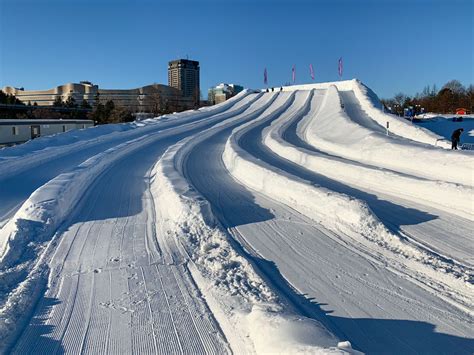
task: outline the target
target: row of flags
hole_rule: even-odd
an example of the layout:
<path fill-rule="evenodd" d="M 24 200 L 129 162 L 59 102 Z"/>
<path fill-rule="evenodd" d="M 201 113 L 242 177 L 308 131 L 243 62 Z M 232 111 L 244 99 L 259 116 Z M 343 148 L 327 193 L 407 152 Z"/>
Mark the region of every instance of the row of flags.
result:
<path fill-rule="evenodd" d="M 338 74 L 340 79 L 342 79 L 343 71 L 343 60 L 341 56 L 338 61 Z M 309 64 L 309 71 L 312 81 L 313 79 L 314 81 L 315 77 L 314 69 L 312 64 Z M 295 83 L 296 79 L 296 67 L 294 64 L 292 67 L 292 80 L 293 84 Z M 264 70 L 264 84 L 267 85 L 268 83 L 268 75 L 266 67 Z"/>

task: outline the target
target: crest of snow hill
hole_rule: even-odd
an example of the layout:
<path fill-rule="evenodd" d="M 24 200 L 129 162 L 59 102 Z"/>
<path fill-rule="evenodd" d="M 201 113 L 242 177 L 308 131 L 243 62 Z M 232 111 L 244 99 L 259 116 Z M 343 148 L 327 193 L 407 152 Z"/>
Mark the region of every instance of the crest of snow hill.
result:
<path fill-rule="evenodd" d="M 383 112 L 377 96 L 359 80 L 284 87 L 283 91 L 306 91 L 303 105 L 296 116 L 311 109 L 309 102 L 315 90 L 326 90 L 320 107 L 299 124 L 300 135 L 311 145 L 326 152 L 364 163 L 362 167 L 339 162 L 326 156 L 308 153 L 289 144 L 280 137 L 286 123 L 278 110 L 259 117 L 259 121 L 276 118 L 263 134 L 263 141 L 272 150 L 286 159 L 328 176 L 375 189 L 398 191 L 407 198 L 421 199 L 432 206 L 444 205 L 468 218 L 472 218 L 472 205 L 465 196 L 472 196 L 473 156 L 462 152 L 456 154 L 448 150 L 450 144 L 433 133 Z M 319 323 L 288 311 L 271 289 L 259 275 L 258 268 L 240 254 L 227 230 L 214 218 L 210 204 L 189 184 L 181 168 L 189 150 L 212 134 L 213 127 L 169 148 L 153 168 L 151 191 L 154 199 L 167 208 L 158 210 L 157 222 L 170 231 L 169 244 L 185 257 L 199 287 L 233 347 L 258 352 L 358 353 L 347 342 L 341 342 Z M 117 160 L 153 138 L 143 135 L 96 155 L 68 173 L 60 175 L 35 191 L 0 231 L 0 281 L 11 291 L 5 299 L 0 299 L 0 333 L 5 341 L 0 350 L 4 350 L 20 329 L 46 286 L 49 271 L 47 261 L 57 242 L 57 231 L 74 209 L 80 206 L 81 197 L 89 184 Z M 471 277 L 466 270 L 423 249 L 405 243 L 402 237 L 385 226 L 364 201 L 314 185 L 265 165 L 239 146 L 239 139 L 254 125 L 254 120 L 235 128 L 226 144 L 222 160 L 234 178 L 249 188 L 289 206 L 335 233 L 343 233 L 363 244 L 373 243 L 392 255 L 406 259 L 429 277 L 443 273 L 442 280 L 459 290 L 458 300 L 464 304 L 470 304 L 466 281 Z M 341 107 L 340 91 L 352 91 L 364 111 L 380 126 L 390 125 L 390 136 L 381 134 L 352 122 Z M 220 105 L 175 115 L 182 119 L 211 112 L 222 113 L 235 101 L 250 94 L 253 90 L 245 90 L 236 97 Z M 289 106 L 295 98 L 294 92 L 283 105 Z M 23 155 L 33 154 L 25 144 Z"/>

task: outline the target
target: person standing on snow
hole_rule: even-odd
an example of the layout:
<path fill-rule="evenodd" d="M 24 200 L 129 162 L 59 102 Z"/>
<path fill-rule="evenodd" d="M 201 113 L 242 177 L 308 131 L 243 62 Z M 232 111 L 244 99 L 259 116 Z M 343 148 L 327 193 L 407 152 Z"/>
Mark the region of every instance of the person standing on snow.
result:
<path fill-rule="evenodd" d="M 456 150 L 458 149 L 458 145 L 460 141 L 460 137 L 462 132 L 463 132 L 463 128 L 460 128 L 453 131 L 451 138 L 452 144 L 452 148 L 450 148 Z"/>

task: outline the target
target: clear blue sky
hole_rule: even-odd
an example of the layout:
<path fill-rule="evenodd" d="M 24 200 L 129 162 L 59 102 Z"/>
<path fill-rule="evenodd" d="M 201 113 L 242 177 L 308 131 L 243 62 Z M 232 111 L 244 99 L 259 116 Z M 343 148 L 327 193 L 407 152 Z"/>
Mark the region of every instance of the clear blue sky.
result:
<path fill-rule="evenodd" d="M 278 86 L 291 80 L 291 66 L 296 64 L 296 83 L 311 82 L 308 66 L 313 63 L 317 81 L 337 81 L 337 60 L 341 55 L 344 60 L 344 79 L 357 77 L 367 84 L 381 97 L 389 97 L 400 91 L 411 94 L 421 91 L 425 85 L 434 83 L 439 87 L 450 79 L 459 79 L 464 85 L 473 83 L 473 0 L 451 0 L 397 0 L 334 0 L 330 1 L 302 0 L 151 1 L 91 0 L 0 0 L 0 85 L 22 86 L 26 89 L 47 89 L 64 83 L 89 80 L 104 88 L 131 88 L 154 83 L 167 83 L 167 61 L 181 57 L 199 60 L 201 67 L 201 89 L 206 96 L 208 87 L 223 82 L 238 83 L 248 87 L 258 88 L 263 86 L 263 70 L 267 67 L 270 86 Z"/>

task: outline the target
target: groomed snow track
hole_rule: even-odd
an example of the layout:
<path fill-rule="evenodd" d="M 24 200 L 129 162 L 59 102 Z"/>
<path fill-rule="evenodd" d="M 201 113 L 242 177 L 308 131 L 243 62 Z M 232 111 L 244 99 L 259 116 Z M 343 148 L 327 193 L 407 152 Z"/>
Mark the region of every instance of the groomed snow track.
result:
<path fill-rule="evenodd" d="M 280 92 L 265 93 L 246 91 L 221 105 L 126 125 L 113 125 L 35 140 L 19 147 L 0 149 L 0 353 L 113 353 L 208 354 L 281 352 L 473 354 L 474 350 L 473 313 L 474 231 L 473 154 L 446 150 L 449 145 L 431 133 L 382 112 L 375 94 L 357 80 L 343 82 L 287 87 Z M 386 134 L 385 123 L 390 122 L 391 131 Z"/>

